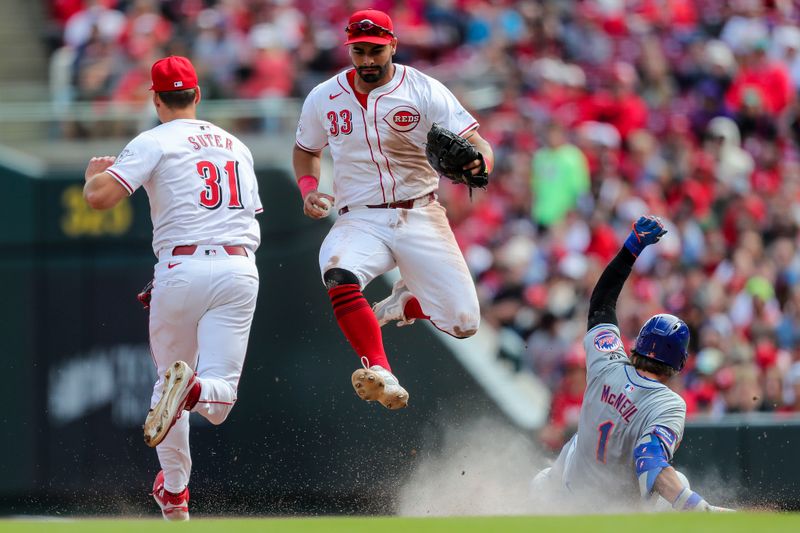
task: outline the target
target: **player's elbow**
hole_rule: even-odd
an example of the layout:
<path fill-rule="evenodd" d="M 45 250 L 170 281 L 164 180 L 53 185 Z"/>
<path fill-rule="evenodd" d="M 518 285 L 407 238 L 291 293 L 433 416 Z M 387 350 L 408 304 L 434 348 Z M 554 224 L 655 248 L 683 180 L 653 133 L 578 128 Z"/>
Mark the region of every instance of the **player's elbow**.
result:
<path fill-rule="evenodd" d="M 92 208 L 96 210 L 106 210 L 115 206 L 117 202 L 113 199 L 99 191 L 89 190 L 84 190 L 84 198 L 87 204 Z"/>
<path fill-rule="evenodd" d="M 83 192 L 83 196 L 86 203 L 92 208 L 98 210 L 107 208 L 105 204 L 106 204 L 102 195 L 97 192 L 99 191 L 92 190 L 87 187 Z"/>
<path fill-rule="evenodd" d="M 115 207 L 127 194 L 126 190 L 113 181 L 100 179 L 94 179 L 85 185 L 83 192 L 84 199 L 91 208 L 98 210 L 103 210 Z"/>

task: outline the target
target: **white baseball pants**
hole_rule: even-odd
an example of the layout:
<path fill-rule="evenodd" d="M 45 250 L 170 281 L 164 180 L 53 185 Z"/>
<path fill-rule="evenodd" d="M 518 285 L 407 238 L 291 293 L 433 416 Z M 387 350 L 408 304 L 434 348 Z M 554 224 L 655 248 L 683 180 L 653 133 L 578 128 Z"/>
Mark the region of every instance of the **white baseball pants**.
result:
<path fill-rule="evenodd" d="M 466 337 L 475 333 L 479 327 L 480 311 L 476 290 L 470 273 L 450 227 L 445 208 L 434 200 L 428 205 L 411 209 L 355 209 L 340 216 L 331 229 L 321 247 L 319 259 L 322 274 L 332 268 L 346 269 L 356 275 L 363 288 L 375 278 L 397 266 L 409 290 L 419 301 L 423 311 L 437 328 L 457 337 Z"/>
<path fill-rule="evenodd" d="M 199 401 L 193 409 L 214 424 L 220 424 L 225 420 L 235 403 L 238 384 L 244 362 L 259 286 L 258 273 L 252 251 L 246 256 L 229 256 L 221 246 L 200 245 L 193 255 L 172 256 L 171 250 L 162 251 L 155 269 L 149 324 L 151 350 L 159 377 L 151 398 L 151 408 L 159 401 L 165 371 L 177 360 L 183 360 L 196 371 L 202 388 Z M 166 491 L 181 492 L 188 483 L 191 470 L 191 459 L 189 447 L 189 416 L 186 412 L 175 424 L 166 437 L 156 448 L 164 474 Z"/>

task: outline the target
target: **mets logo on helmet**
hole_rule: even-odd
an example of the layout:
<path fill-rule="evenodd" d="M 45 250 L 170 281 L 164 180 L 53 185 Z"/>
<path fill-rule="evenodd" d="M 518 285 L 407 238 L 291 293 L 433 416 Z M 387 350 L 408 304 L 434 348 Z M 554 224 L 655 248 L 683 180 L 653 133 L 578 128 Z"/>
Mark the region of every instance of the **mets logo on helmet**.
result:
<path fill-rule="evenodd" d="M 602 330 L 595 335 L 594 341 L 594 345 L 596 349 L 602 352 L 613 352 L 620 348 L 621 344 L 619 337 L 612 331 L 608 330 Z"/>
<path fill-rule="evenodd" d="M 391 110 L 384 116 L 383 120 L 394 130 L 402 132 L 407 132 L 416 128 L 420 120 L 420 114 L 415 108 L 406 105 L 402 105 Z"/>

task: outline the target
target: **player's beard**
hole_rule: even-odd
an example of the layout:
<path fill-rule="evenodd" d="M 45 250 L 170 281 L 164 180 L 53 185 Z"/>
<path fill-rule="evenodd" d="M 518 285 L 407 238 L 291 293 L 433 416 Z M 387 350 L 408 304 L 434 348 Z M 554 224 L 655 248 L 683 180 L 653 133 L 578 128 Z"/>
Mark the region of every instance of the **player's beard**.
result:
<path fill-rule="evenodd" d="M 381 81 L 387 73 L 392 62 L 388 62 L 384 65 L 373 65 L 369 67 L 356 67 L 356 70 L 360 78 L 366 83 L 372 84 Z M 369 72 L 363 72 L 368 69 L 376 69 Z"/>

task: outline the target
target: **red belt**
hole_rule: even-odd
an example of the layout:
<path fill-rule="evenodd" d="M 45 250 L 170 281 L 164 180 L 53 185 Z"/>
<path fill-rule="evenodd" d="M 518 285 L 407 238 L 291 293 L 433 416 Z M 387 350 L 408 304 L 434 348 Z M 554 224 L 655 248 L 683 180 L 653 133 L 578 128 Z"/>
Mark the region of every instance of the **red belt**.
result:
<path fill-rule="evenodd" d="M 431 201 L 436 198 L 435 193 L 431 192 L 426 195 L 417 198 L 394 202 L 390 202 L 374 205 L 367 205 L 362 207 L 373 209 L 382 209 L 386 208 L 391 209 L 411 209 L 415 207 L 415 201 L 426 199 Z M 337 211 L 340 216 L 350 211 L 350 207 L 346 206 Z"/>
<path fill-rule="evenodd" d="M 196 251 L 198 247 L 197 245 L 183 245 L 181 246 L 176 246 L 172 251 L 172 256 L 185 255 L 193 255 Z M 228 255 L 247 256 L 247 251 L 245 247 L 240 245 L 224 245 L 222 247 Z"/>

